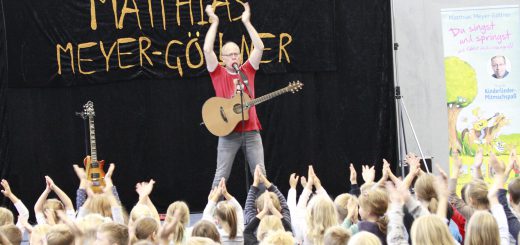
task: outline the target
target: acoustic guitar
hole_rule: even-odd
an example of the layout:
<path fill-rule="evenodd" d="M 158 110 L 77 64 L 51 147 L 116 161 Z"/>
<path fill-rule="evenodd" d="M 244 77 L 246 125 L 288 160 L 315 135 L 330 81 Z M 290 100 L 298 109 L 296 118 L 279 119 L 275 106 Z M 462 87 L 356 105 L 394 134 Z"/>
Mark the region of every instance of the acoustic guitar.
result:
<path fill-rule="evenodd" d="M 92 184 L 91 188 L 95 193 L 99 193 L 103 192 L 105 185 L 104 179 L 105 173 L 103 169 L 105 161 L 97 159 L 96 141 L 95 134 L 94 117 L 95 115 L 94 106 L 92 101 L 88 101 L 84 106 L 84 114 L 88 117 L 89 127 L 90 151 L 90 156 L 85 157 L 84 162 L 87 178 Z"/>
<path fill-rule="evenodd" d="M 302 89 L 303 85 L 300 81 L 289 82 L 289 85 L 285 87 L 255 99 L 251 99 L 247 94 L 243 93 L 243 103 L 244 107 L 242 108 L 240 101 L 240 95 L 236 95 L 230 99 L 218 97 L 212 97 L 205 102 L 202 108 L 202 115 L 204 123 L 208 130 L 213 134 L 217 136 L 225 136 L 230 134 L 234 129 L 238 123 L 242 121 L 242 109 L 244 112 L 244 120 L 248 120 L 249 116 L 248 112 L 251 107 L 288 92 L 294 93 Z"/>

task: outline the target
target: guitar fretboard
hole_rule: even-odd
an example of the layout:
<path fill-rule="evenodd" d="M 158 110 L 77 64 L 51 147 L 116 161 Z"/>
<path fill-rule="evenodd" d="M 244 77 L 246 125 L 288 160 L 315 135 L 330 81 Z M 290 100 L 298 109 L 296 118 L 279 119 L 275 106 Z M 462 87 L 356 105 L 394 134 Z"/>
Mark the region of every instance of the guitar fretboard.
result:
<path fill-rule="evenodd" d="M 93 163 L 97 163 L 97 155 L 96 146 L 95 131 L 94 122 L 94 118 L 93 116 L 89 116 L 89 124 L 90 138 L 91 156 L 91 162 Z"/>
<path fill-rule="evenodd" d="M 266 101 L 290 91 L 289 87 L 284 87 L 286 88 L 283 88 L 265 95 L 252 100 L 247 103 L 246 102 L 246 107 L 250 107 L 261 103 Z"/>

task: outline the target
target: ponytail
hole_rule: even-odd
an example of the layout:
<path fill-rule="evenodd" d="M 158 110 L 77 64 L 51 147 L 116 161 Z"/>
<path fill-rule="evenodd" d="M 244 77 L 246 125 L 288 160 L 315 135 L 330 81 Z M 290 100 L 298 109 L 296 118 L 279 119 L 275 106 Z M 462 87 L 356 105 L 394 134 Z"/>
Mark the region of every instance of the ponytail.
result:
<path fill-rule="evenodd" d="M 428 206 L 428 210 L 433 214 L 437 212 L 438 205 L 438 201 L 437 198 L 434 197 L 430 199 Z"/>
<path fill-rule="evenodd" d="M 219 219 L 224 222 L 227 223 L 230 229 L 229 234 L 229 238 L 231 239 L 235 239 L 237 235 L 237 215 L 235 210 L 233 206 L 227 203 L 222 202 L 217 205 L 216 214 Z"/>
<path fill-rule="evenodd" d="M 386 235 L 387 233 L 387 229 L 388 223 L 389 221 L 387 216 L 386 215 L 381 217 L 376 221 L 376 223 L 379 229 L 382 233 Z"/>

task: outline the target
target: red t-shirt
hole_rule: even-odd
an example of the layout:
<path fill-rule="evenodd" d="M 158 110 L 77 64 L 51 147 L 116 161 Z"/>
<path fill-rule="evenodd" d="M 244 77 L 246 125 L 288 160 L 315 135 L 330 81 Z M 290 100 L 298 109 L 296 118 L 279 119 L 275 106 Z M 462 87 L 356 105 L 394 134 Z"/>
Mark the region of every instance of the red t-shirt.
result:
<path fill-rule="evenodd" d="M 217 65 L 216 69 L 212 72 L 210 74 L 215 92 L 217 97 L 227 98 L 227 99 L 231 98 L 235 95 L 237 90 L 237 86 L 234 81 L 239 81 L 239 84 L 243 84 L 239 74 L 232 74 L 227 71 L 223 66 Z M 242 129 L 242 122 L 238 123 L 234 130 L 236 132 L 259 130 L 262 129 L 261 125 L 258 119 L 255 105 L 249 109 L 249 120 L 245 120 L 245 129 Z M 252 99 L 255 98 L 255 85 L 254 80 L 256 71 L 251 65 L 248 61 L 241 66 L 240 65 L 240 70 L 247 76 L 249 83 L 249 87 L 253 91 L 248 91 L 244 85 L 244 92 L 248 94 Z M 240 96 L 238 93 L 236 96 Z"/>

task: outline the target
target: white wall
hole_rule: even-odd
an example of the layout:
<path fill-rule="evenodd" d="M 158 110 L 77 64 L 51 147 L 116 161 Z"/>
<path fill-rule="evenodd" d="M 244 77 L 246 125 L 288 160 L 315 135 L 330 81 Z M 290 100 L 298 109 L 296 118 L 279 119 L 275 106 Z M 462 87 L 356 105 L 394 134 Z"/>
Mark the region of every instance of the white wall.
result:
<path fill-rule="evenodd" d="M 393 13 L 395 41 L 399 43 L 399 48 L 396 53 L 397 59 L 397 75 L 404 101 L 415 129 L 425 156 L 433 156 L 433 163 L 440 164 L 446 171 L 448 168 L 448 132 L 446 100 L 445 101 L 446 88 L 444 76 L 442 28 L 440 10 L 447 8 L 520 4 L 520 0 L 494 0 L 488 1 L 476 0 L 392 0 L 394 13 Z M 419 150 L 406 121 L 405 120 L 406 140 L 409 151 L 419 154 Z"/>

